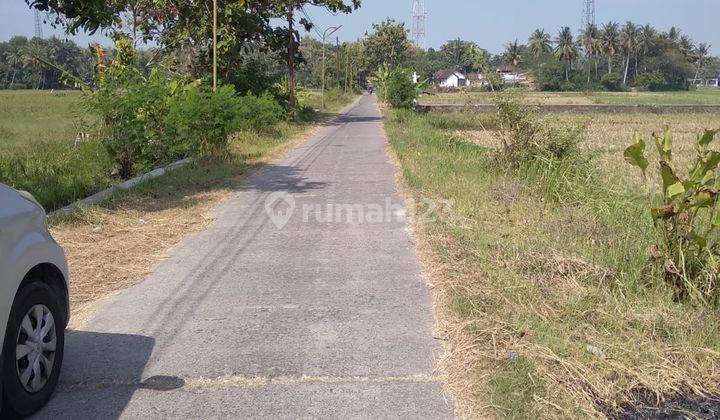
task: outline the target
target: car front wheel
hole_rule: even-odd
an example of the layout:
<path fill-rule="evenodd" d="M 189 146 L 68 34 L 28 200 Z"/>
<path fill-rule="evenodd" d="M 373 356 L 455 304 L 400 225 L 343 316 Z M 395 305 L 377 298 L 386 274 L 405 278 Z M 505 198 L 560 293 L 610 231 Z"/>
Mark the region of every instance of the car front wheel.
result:
<path fill-rule="evenodd" d="M 49 286 L 40 282 L 32 282 L 22 287 L 17 293 L 8 322 L 3 353 L 3 391 L 6 408 L 10 407 L 18 414 L 25 416 L 34 413 L 47 403 L 56 387 L 63 358 L 65 317 L 63 302 Z"/>

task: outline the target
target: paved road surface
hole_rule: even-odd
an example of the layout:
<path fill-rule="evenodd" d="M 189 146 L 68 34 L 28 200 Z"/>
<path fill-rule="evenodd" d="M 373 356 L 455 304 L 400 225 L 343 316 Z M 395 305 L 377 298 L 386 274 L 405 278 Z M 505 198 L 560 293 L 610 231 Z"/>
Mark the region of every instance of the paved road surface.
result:
<path fill-rule="evenodd" d="M 441 349 L 432 337 L 431 295 L 419 273 L 420 267 L 402 215 L 402 202 L 394 187 L 394 169 L 384 151 L 387 146 L 374 98 L 366 96 L 317 135 L 289 153 L 285 159 L 255 174 L 241 192 L 216 211 L 217 219 L 207 230 L 189 237 L 146 280 L 103 302 L 85 329 L 69 334 L 59 392 L 38 417 L 57 418 L 296 418 L 300 417 L 345 418 L 445 418 L 453 416 L 434 371 Z"/>

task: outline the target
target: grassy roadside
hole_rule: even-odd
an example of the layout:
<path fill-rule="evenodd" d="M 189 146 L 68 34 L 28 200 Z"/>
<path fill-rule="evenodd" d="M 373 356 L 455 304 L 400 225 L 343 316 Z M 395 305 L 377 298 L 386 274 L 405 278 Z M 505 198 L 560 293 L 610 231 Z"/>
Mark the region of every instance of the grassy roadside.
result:
<path fill-rule="evenodd" d="M 720 89 L 707 88 L 688 91 L 666 92 L 592 92 L 588 93 L 582 92 L 526 92 L 525 97 L 527 103 L 535 105 L 539 104 L 546 105 L 564 104 L 571 105 L 612 104 L 668 105 L 715 105 L 720 104 Z M 492 92 L 468 92 L 445 93 L 433 95 L 423 95 L 420 100 L 421 103 L 434 104 L 463 104 L 467 103 L 486 104 L 492 103 Z"/>
<path fill-rule="evenodd" d="M 446 222 L 415 225 L 421 254 L 436 292 L 440 333 L 447 345 L 442 367 L 461 416 L 471 418 L 502 417 L 604 417 L 618 415 L 620 408 L 641 400 L 648 405 L 680 395 L 690 400 L 704 393 L 720 392 L 720 318 L 715 310 L 695 308 L 673 302 L 670 292 L 661 285 L 645 287 L 642 276 L 653 231 L 642 201 L 625 188 L 610 185 L 593 163 L 541 162 L 516 169 L 502 167 L 488 155 L 488 148 L 473 142 L 460 133 L 493 129 L 493 117 L 472 115 L 420 115 L 388 111 L 384 125 L 402 170 L 408 194 L 418 197 L 454 200 L 453 215 Z"/>
<path fill-rule="evenodd" d="M 92 312 L 92 304 L 99 299 L 130 286 L 146 275 L 159 260 L 163 259 L 182 238 L 191 233 L 202 230 L 212 219 L 209 212 L 240 188 L 248 176 L 267 163 L 279 157 L 288 149 L 308 137 L 347 102 L 343 103 L 339 101 L 314 123 L 282 123 L 266 132 L 240 132 L 233 138 L 230 158 L 222 162 L 204 162 L 179 169 L 143 184 L 136 189 L 118 194 L 96 206 L 87 207 L 51 220 L 51 232 L 67 253 L 71 274 L 71 300 L 73 311 L 72 325 L 77 329 Z"/>

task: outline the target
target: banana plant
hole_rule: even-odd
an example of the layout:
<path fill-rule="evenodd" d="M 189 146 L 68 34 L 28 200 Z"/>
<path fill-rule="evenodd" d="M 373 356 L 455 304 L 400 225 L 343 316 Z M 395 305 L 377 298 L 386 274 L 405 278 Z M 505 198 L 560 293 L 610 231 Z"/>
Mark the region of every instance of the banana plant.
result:
<path fill-rule="evenodd" d="M 717 176 L 718 165 L 720 164 L 720 153 L 709 148 L 719 130 L 707 130 L 697 137 L 695 148 L 697 153 L 696 162 L 686 176 L 681 178 L 673 166 L 672 143 L 672 132 L 666 127 L 661 135 L 653 134 L 653 140 L 659 155 L 658 169 L 662 182 L 662 204 L 653 205 L 650 212 L 656 227 L 661 231 L 662 243 L 652 249 L 656 260 L 662 259 L 666 278 L 679 288 L 681 296 L 696 295 L 706 302 L 708 298 L 717 301 L 719 289 L 716 282 L 719 270 L 718 261 L 718 231 L 720 227 L 719 191 L 720 183 Z M 640 134 L 636 132 L 633 143 L 624 152 L 625 160 L 631 165 L 640 169 L 644 179 L 649 163 L 645 152 L 646 144 Z"/>

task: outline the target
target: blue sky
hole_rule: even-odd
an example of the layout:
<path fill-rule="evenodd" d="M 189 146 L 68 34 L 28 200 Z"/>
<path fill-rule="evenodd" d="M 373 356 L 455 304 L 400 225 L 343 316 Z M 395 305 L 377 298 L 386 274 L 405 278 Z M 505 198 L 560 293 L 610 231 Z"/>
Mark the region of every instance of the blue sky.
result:
<path fill-rule="evenodd" d="M 504 44 L 518 37 L 522 43 L 535 28 L 540 27 L 554 34 L 564 24 L 574 28 L 580 27 L 582 0 L 517 0 L 511 1 L 467 0 L 425 0 L 428 13 L 428 46 L 438 47 L 447 40 L 457 38 L 475 41 L 482 47 L 494 52 L 501 52 Z M 597 0 L 597 22 L 612 20 L 620 22 L 628 20 L 643 24 L 648 23 L 665 30 L 674 24 L 697 42 L 706 42 L 713 45 L 712 54 L 720 55 L 720 0 Z M 341 41 L 356 39 L 371 29 L 371 24 L 389 17 L 409 23 L 412 0 L 363 0 L 363 7 L 351 15 L 334 16 L 320 9 L 308 8 L 308 12 L 320 29 L 340 24 L 344 27 L 337 34 Z M 6 40 L 14 34 L 33 35 L 33 15 L 23 0 L 0 0 L 0 40 Z M 108 43 L 103 37 L 82 35 L 74 38 L 85 45 L 90 39 Z M 44 25 L 44 33 L 64 36 L 61 30 Z"/>

